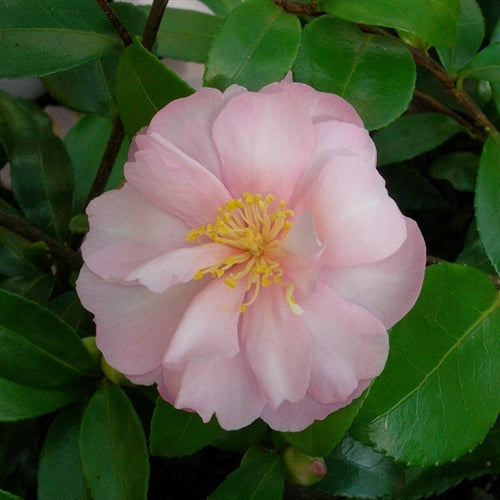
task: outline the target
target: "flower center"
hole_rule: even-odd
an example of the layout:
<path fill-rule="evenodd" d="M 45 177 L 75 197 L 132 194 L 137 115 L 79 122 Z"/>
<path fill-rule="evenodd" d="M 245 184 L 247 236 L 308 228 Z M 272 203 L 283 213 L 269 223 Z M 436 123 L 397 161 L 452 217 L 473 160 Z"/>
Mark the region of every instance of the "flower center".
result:
<path fill-rule="evenodd" d="M 215 223 L 189 230 L 187 238 L 190 242 L 204 236 L 218 243 L 223 244 L 238 250 L 233 254 L 208 267 L 200 269 L 193 278 L 200 279 L 206 274 L 210 274 L 214 279 L 224 277 L 225 283 L 234 289 L 241 280 L 246 280 L 245 291 L 252 291 L 250 299 L 241 305 L 241 313 L 257 299 L 261 287 L 277 284 L 285 288 L 285 299 L 292 312 L 301 315 L 302 309 L 296 304 L 293 294 L 294 286 L 291 282 L 282 283 L 283 270 L 273 256 L 273 252 L 285 237 L 292 226 L 290 219 L 293 215 L 293 211 L 287 208 L 284 201 L 275 202 L 275 198 L 272 194 L 265 195 L 244 193 L 241 198 L 231 199 L 218 209 L 218 213 Z"/>

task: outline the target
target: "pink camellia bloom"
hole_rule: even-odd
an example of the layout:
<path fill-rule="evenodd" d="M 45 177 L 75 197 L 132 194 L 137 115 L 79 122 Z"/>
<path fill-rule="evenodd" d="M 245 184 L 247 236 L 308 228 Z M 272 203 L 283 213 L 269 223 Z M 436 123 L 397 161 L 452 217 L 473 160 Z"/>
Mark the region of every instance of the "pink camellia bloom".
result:
<path fill-rule="evenodd" d="M 176 407 L 196 412 L 207 422 L 214 413 L 223 429 L 239 429 L 260 417 L 276 430 L 298 431 L 353 401 L 383 369 L 388 353 L 387 329 L 410 310 L 420 291 L 425 263 L 425 245 L 415 222 L 403 216 L 385 189 L 384 180 L 376 171 L 376 150 L 358 115 L 346 101 L 303 84 L 280 81 L 254 93 L 235 85 L 223 92 L 207 87 L 158 111 L 148 128 L 136 135 L 125 171 L 126 185 L 96 198 L 88 207 L 90 230 L 82 249 L 85 262 L 76 286 L 83 303 L 95 316 L 98 346 L 109 364 L 138 384 L 157 384 L 162 397 Z"/>

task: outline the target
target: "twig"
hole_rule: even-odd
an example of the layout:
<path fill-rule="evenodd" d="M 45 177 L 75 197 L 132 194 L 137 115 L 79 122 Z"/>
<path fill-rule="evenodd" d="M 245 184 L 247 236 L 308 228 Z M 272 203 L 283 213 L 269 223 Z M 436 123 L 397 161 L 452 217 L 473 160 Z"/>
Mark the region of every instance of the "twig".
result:
<path fill-rule="evenodd" d="M 132 38 L 128 32 L 106 0 L 96 0 L 96 1 L 107 17 L 122 40 L 125 46 L 129 46 L 132 42 Z"/>
<path fill-rule="evenodd" d="M 45 243 L 53 257 L 62 261 L 68 267 L 72 270 L 79 270 L 83 263 L 81 254 L 65 246 L 61 243 L 16 215 L 0 210 L 0 225 L 5 227 L 15 233 L 32 242 L 36 242 L 41 241 Z"/>
<path fill-rule="evenodd" d="M 161 23 L 164 12 L 169 0 L 154 0 L 144 29 L 142 42 L 144 47 L 148 50 L 151 51 L 155 40 L 157 35 L 158 30 Z"/>
<path fill-rule="evenodd" d="M 291 0 L 273 0 L 275 4 L 281 8 L 285 11 L 289 13 L 297 15 L 312 16 L 318 16 L 326 13 L 317 9 L 315 0 L 311 0 L 311 2 L 306 4 Z"/>

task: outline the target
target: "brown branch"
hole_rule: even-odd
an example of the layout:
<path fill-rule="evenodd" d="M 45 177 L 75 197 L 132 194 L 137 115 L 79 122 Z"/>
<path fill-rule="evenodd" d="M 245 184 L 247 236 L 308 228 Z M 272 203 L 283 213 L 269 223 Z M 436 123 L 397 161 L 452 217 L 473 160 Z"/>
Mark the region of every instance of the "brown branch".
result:
<path fill-rule="evenodd" d="M 151 51 L 159 29 L 168 0 L 154 0 L 144 29 L 143 36 L 142 44 L 147 50 Z"/>
<path fill-rule="evenodd" d="M 0 210 L 0 225 L 5 227 L 15 233 L 32 242 L 43 242 L 48 248 L 53 257 L 62 261 L 66 266 L 72 270 L 79 270 L 83 263 L 83 261 L 80 253 L 72 250 L 53 238 L 16 215 Z"/>
<path fill-rule="evenodd" d="M 96 0 L 97 3 L 103 11 L 109 20 L 112 24 L 115 30 L 122 40 L 125 46 L 129 46 L 132 42 L 132 38 L 111 7 L 106 0 Z"/>
<path fill-rule="evenodd" d="M 311 2 L 306 4 L 298 2 L 291 0 L 273 0 L 276 5 L 281 8 L 286 12 L 297 15 L 310 16 L 318 16 L 326 13 L 317 9 L 315 0 L 311 0 Z"/>

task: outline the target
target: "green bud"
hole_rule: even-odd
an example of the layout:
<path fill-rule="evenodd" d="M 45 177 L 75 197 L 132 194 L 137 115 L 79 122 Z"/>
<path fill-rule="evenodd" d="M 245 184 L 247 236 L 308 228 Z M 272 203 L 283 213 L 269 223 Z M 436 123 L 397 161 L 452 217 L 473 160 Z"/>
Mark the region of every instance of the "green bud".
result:
<path fill-rule="evenodd" d="M 103 356 L 101 359 L 101 367 L 104 374 L 107 379 L 114 384 L 121 386 L 132 386 L 133 384 L 120 372 L 107 363 L 107 362 Z"/>
<path fill-rule="evenodd" d="M 322 457 L 312 457 L 302 452 L 293 446 L 288 446 L 283 453 L 283 459 L 286 468 L 288 480 L 293 483 L 303 486 L 310 486 L 321 480 L 327 473 L 326 463 Z"/>
<path fill-rule="evenodd" d="M 97 347 L 96 344 L 95 336 L 90 336 L 81 339 L 82 343 L 89 353 L 94 361 L 96 362 L 96 364 L 100 363 L 102 356 L 102 354 Z"/>

